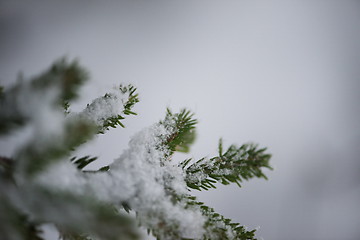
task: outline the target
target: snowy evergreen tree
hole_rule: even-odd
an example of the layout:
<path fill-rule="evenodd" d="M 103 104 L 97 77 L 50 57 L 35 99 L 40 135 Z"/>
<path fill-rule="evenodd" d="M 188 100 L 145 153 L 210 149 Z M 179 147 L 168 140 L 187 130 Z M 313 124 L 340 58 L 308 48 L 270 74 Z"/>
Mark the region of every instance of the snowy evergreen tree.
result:
<path fill-rule="evenodd" d="M 164 119 L 141 131 L 130 140 L 128 148 L 110 165 L 91 171 L 84 168 L 98 158 L 90 156 L 75 156 L 75 150 L 97 134 L 105 134 L 110 128 L 123 127 L 123 118 L 136 114 L 132 109 L 139 100 L 136 88 L 131 85 L 123 85 L 88 104 L 83 111 L 76 113 L 70 111 L 70 105 L 77 97 L 78 88 L 89 78 L 87 72 L 75 62 L 63 59 L 56 62 L 44 73 L 29 79 L 20 79 L 12 86 L 5 89 L 1 88 L 0 103 L 0 135 L 6 137 L 25 127 L 31 132 L 30 137 L 19 146 L 14 156 L 0 156 L 0 239 L 13 240 L 42 240 L 41 227 L 45 224 L 53 224 L 57 228 L 61 238 L 72 240 L 99 239 L 104 240 L 127 239 L 140 239 L 139 228 L 147 229 L 148 233 L 160 239 L 256 239 L 255 230 L 249 230 L 237 223 L 231 221 L 196 199 L 191 192 L 216 188 L 216 184 L 239 184 L 254 177 L 267 179 L 263 172 L 264 167 L 271 169 L 269 164 L 270 155 L 265 152 L 266 148 L 259 148 L 253 144 L 245 144 L 239 147 L 232 145 L 226 149 L 219 141 L 218 156 L 197 160 L 187 159 L 176 165 L 171 159 L 175 151 L 187 152 L 195 137 L 195 126 L 197 122 L 190 111 L 182 110 L 176 114 L 168 109 Z"/>

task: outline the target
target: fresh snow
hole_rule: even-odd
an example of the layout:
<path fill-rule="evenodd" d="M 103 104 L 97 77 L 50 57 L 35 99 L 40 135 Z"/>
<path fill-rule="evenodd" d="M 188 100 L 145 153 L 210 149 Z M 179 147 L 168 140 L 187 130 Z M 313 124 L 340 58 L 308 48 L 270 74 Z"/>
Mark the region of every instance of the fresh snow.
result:
<path fill-rule="evenodd" d="M 181 203 L 177 204 L 173 204 L 170 196 L 167 191 L 172 188 L 179 195 L 188 193 L 184 179 L 184 173 L 181 168 L 175 166 L 169 161 L 164 161 L 166 155 L 169 150 L 161 148 L 161 144 L 170 133 L 162 124 L 156 124 L 146 129 L 145 129 L 134 136 L 129 143 L 129 147 L 110 167 L 110 171 L 106 172 L 90 173 L 84 175 L 77 170 L 74 165 L 67 161 L 63 161 L 50 167 L 50 169 L 42 174 L 37 179 L 38 183 L 49 188 L 65 191 L 69 191 L 76 194 L 93 196 L 102 201 L 115 204 L 126 203 L 138 213 L 139 220 L 144 226 L 156 229 L 159 224 L 178 225 L 178 230 L 184 238 L 200 238 L 204 232 L 203 226 L 205 219 L 198 209 L 186 209 Z"/>
<path fill-rule="evenodd" d="M 121 209 L 123 203 L 128 204 L 137 214 L 137 219 L 144 227 L 156 229 L 164 240 L 166 236 L 158 225 L 164 225 L 170 228 L 176 226 L 175 230 L 181 237 L 198 239 L 203 236 L 205 219 L 199 208 L 187 208 L 183 202 L 174 203 L 172 197 L 173 192 L 178 196 L 184 196 L 189 193 L 184 179 L 185 175 L 182 168 L 171 162 L 168 157 L 170 153 L 164 142 L 175 131 L 174 122 L 170 119 L 165 122 L 155 124 L 141 131 L 130 140 L 128 149 L 123 152 L 110 166 L 110 170 L 106 172 L 87 173 L 80 171 L 66 158 L 52 164 L 33 178 L 21 177 L 21 171 L 16 177 L 22 192 L 12 192 L 0 186 L 1 190 L 8 191 L 8 196 L 17 207 L 28 213 L 36 219 L 45 217 L 45 212 L 49 212 L 48 220 L 67 221 L 56 214 L 51 205 L 44 205 L 41 210 L 31 204 L 41 201 L 34 191 L 40 186 L 51 191 L 69 192 L 78 196 L 91 197 L 103 202 L 112 204 Z M 57 142 L 61 145 L 64 141 L 63 135 L 66 130 L 66 124 L 70 121 L 82 119 L 86 121 L 90 121 L 101 127 L 106 119 L 110 117 L 115 117 L 123 111 L 125 98 L 120 91 L 109 94 L 105 97 L 97 98 L 80 113 L 72 113 L 66 116 L 62 110 L 56 106 L 59 95 L 59 89 L 55 86 L 47 91 L 36 91 L 27 84 L 23 84 L 20 89 L 16 99 L 12 99 L 15 103 L 5 103 L 2 112 L 9 115 L 21 114 L 28 119 L 32 128 L 31 141 L 24 147 L 40 148 L 47 142 Z M 30 164 L 25 154 L 16 157 L 21 160 L 18 166 L 21 170 L 24 164 Z M 74 210 L 74 222 L 78 221 L 82 214 Z M 14 104 L 16 108 L 5 108 Z M 24 202 L 23 199 L 32 196 L 29 200 Z"/>
<path fill-rule="evenodd" d="M 146 227 L 158 229 L 158 225 L 164 224 L 178 227 L 177 231 L 185 238 L 201 238 L 204 232 L 205 219 L 199 209 L 186 209 L 183 203 L 173 204 L 169 190 L 174 190 L 178 196 L 188 194 L 183 170 L 165 157 L 169 155 L 169 151 L 163 143 L 169 135 L 173 133 L 174 129 L 171 120 L 165 124 L 156 124 L 139 132 L 130 140 L 128 148 L 111 164 L 109 172 L 85 173 L 79 172 L 74 165 L 67 160 L 61 161 L 51 166 L 37 177 L 37 183 L 48 188 L 71 192 L 80 195 L 89 195 L 101 201 L 111 203 L 121 207 L 121 203 L 126 203 L 137 212 L 139 222 Z M 122 110 L 122 98 L 114 94 L 107 98 L 98 98 L 78 115 L 101 125 L 104 119 L 119 114 Z"/>
<path fill-rule="evenodd" d="M 105 96 L 97 98 L 90 104 L 80 113 L 78 114 L 80 117 L 91 121 L 100 127 L 104 125 L 106 119 L 111 118 L 109 117 L 114 117 L 122 113 L 124 109 L 124 104 L 127 98 L 118 88 L 117 91 L 112 91 L 114 92 L 109 93 Z"/>

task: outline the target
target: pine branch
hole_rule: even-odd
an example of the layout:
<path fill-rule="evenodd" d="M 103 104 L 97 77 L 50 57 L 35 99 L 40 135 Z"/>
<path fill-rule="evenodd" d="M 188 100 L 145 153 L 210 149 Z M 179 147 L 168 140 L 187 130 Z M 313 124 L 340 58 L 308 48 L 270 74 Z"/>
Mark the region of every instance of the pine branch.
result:
<path fill-rule="evenodd" d="M 92 157 L 88 155 L 87 156 L 81 157 L 80 158 L 74 157 L 70 158 L 70 161 L 81 171 L 85 173 L 91 173 L 106 172 L 110 170 L 110 166 L 104 166 L 97 170 L 82 170 L 91 163 L 97 160 L 99 158 L 95 157 Z"/>
<path fill-rule="evenodd" d="M 24 84 L 19 80 L 16 85 L 10 88 L 11 89 L 2 90 L 0 100 L 0 133 L 1 135 L 10 133 L 13 129 L 22 126 L 29 120 L 29 116 L 26 115 L 21 109 L 21 103 L 18 103 L 20 96 L 23 92 Z"/>
<path fill-rule="evenodd" d="M 88 165 L 94 161 L 97 160 L 97 157 L 92 157 L 88 155 L 80 158 L 74 157 L 73 156 L 70 160 L 72 163 L 76 165 L 79 170 L 81 170 Z"/>
<path fill-rule="evenodd" d="M 75 233 L 68 232 L 62 231 L 64 232 L 60 232 L 60 234 L 59 239 L 64 240 L 92 240 L 89 236 Z"/>
<path fill-rule="evenodd" d="M 70 103 L 67 101 L 63 101 L 63 107 L 65 115 L 68 115 L 70 112 Z"/>
<path fill-rule="evenodd" d="M 26 109 L 26 106 L 30 104 L 36 105 L 40 101 L 39 98 L 44 98 L 44 94 L 54 92 L 51 101 L 47 104 L 51 104 L 53 108 L 64 107 L 66 112 L 69 106 L 69 102 L 77 98 L 77 93 L 80 86 L 88 79 L 88 75 L 84 69 L 80 67 L 76 61 L 68 62 L 64 57 L 54 63 L 48 70 L 41 74 L 26 81 L 20 76 L 16 84 L 12 87 L 6 90 L 1 94 L 0 103 L 0 134 L 4 134 L 17 127 L 25 124 L 34 116 L 31 116 L 32 112 Z M 43 99 L 44 101 L 48 101 L 48 99 Z"/>
<path fill-rule="evenodd" d="M 12 240 L 22 239 L 23 240 L 45 240 L 40 236 L 42 232 L 39 228 L 39 224 L 37 224 L 32 221 L 30 221 L 28 216 L 21 212 L 17 209 L 6 199 L 2 196 L 0 196 L 0 235 L 1 239 Z"/>
<path fill-rule="evenodd" d="M 49 69 L 42 74 L 37 77 L 33 79 L 31 83 L 34 88 L 39 89 L 45 90 L 54 85 L 59 86 L 61 90 L 61 94 L 60 98 L 62 103 L 68 103 L 78 97 L 78 93 L 79 87 L 85 83 L 88 79 L 88 75 L 87 71 L 80 67 L 76 60 L 70 62 L 65 58 L 61 58 L 54 63 Z"/>
<path fill-rule="evenodd" d="M 13 177 L 14 171 L 14 160 L 6 157 L 0 157 L 0 181 L 9 182 L 14 182 L 14 175 Z"/>
<path fill-rule="evenodd" d="M 170 149 L 172 153 L 175 151 L 183 152 L 187 152 L 190 150 L 190 146 L 194 141 L 196 136 L 195 127 L 196 123 L 197 125 L 197 120 L 193 118 L 193 114 L 189 110 L 183 109 L 178 113 L 173 114 L 170 109 L 167 109 L 167 113 L 165 117 L 165 120 L 160 122 L 162 124 L 173 134 L 167 137 L 166 141 L 164 144 Z"/>
<path fill-rule="evenodd" d="M 19 170 L 22 172 L 23 176 L 32 176 L 47 168 L 46 167 L 50 164 L 60 160 L 67 155 L 73 150 L 88 140 L 93 137 L 96 132 L 96 128 L 92 125 L 87 122 L 78 119 L 76 120 L 72 119 L 66 122 L 63 134 L 59 136 L 52 136 L 58 141 L 40 141 L 42 142 L 33 141 L 28 144 L 21 149 L 16 157 Z M 39 148 L 38 144 L 42 144 L 41 148 Z"/>
<path fill-rule="evenodd" d="M 159 239 L 184 239 L 188 237 L 196 239 L 226 239 L 253 240 L 255 236 L 255 230 L 250 231 L 217 213 L 188 194 L 190 188 L 199 190 L 213 188 L 218 181 L 223 184 L 236 183 L 240 186 L 240 182 L 255 177 L 267 179 L 262 169 L 269 168 L 270 155 L 253 144 L 245 144 L 238 148 L 232 144 L 224 153 L 222 143 L 219 143 L 219 155 L 210 159 L 201 159 L 195 163 L 190 159 L 184 161 L 177 166 L 169 161 L 175 151 L 188 152 L 195 139 L 195 126 L 197 122 L 190 111 L 184 109 L 177 113 L 173 113 L 168 109 L 164 120 L 142 131 L 131 139 L 128 149 L 109 166 L 105 166 L 96 171 L 87 171 L 83 169 L 98 158 L 87 156 L 70 158 L 73 165 L 67 162 L 71 152 L 98 133 L 103 133 L 111 128 L 124 127 L 123 121 L 127 115 L 137 115 L 132 109 L 139 100 L 136 88 L 131 85 L 121 86 L 115 92 L 106 94 L 96 99 L 80 113 L 69 113 L 70 104 L 77 96 L 78 87 L 87 79 L 87 73 L 75 62 L 69 63 L 64 59 L 58 61 L 42 74 L 27 81 L 19 82 L 3 93 L 0 87 L 0 134 L 9 132 L 17 127 L 28 124 L 32 130 L 32 138 L 20 148 L 13 160 L 0 156 L 0 193 L 0 219 L 0 233 L 4 232 L 7 239 L 39 240 L 37 227 L 44 223 L 51 223 L 58 227 L 63 239 L 72 240 L 88 240 L 92 238 L 104 240 L 126 239 L 131 240 L 139 238 L 135 222 L 125 212 L 132 210 L 136 213 L 137 221 L 152 232 Z"/>
<path fill-rule="evenodd" d="M 44 223 L 50 222 L 59 228 L 60 232 L 75 236 L 92 236 L 96 239 L 107 240 L 118 240 L 120 235 L 122 239 L 131 240 L 135 240 L 139 239 L 138 230 L 134 221 L 128 216 L 115 210 L 113 206 L 99 201 L 89 197 L 79 196 L 73 194 L 69 192 L 59 191 L 55 191 L 37 187 L 25 190 L 23 188 L 20 196 L 32 200 L 24 203 L 27 209 L 31 212 L 34 217 L 33 221 Z"/>
<path fill-rule="evenodd" d="M 217 239 L 226 240 L 256 240 L 255 233 L 256 229 L 248 231 L 246 227 L 234 222 L 218 213 L 212 208 L 197 200 L 196 197 L 188 194 L 182 195 L 178 195 L 175 191 L 171 191 L 171 193 L 174 204 L 183 205 L 185 209 L 194 211 L 198 211 L 204 216 L 205 220 L 203 227 L 204 231 L 201 237 L 197 238 L 186 238 L 182 237 L 181 233 L 175 224 L 168 224 L 165 220 L 156 228 L 152 228 L 148 229 L 148 234 L 151 234 L 159 240 L 166 239 L 170 239 L 177 240 L 175 239 L 188 240 L 213 240 Z"/>
<path fill-rule="evenodd" d="M 222 148 L 222 142 L 220 139 L 219 146 L 219 156 L 209 159 L 203 158 L 194 163 L 190 164 L 192 159 L 185 160 L 179 164 L 184 170 L 186 174 L 186 182 L 189 188 L 199 190 L 203 189 L 207 190 L 211 188 L 216 188 L 215 183 L 219 182 L 222 184 L 227 185 L 231 183 L 236 183 L 239 187 L 242 180 L 248 180 L 254 177 L 267 179 L 266 175 L 263 172 L 263 168 L 273 169 L 269 166 L 270 154 L 265 153 L 266 148 L 258 149 L 258 146 L 254 144 L 245 144 L 239 147 L 231 145 L 224 154 Z"/>
<path fill-rule="evenodd" d="M 137 115 L 137 113 L 131 111 L 131 110 L 137 102 L 139 102 L 138 94 L 136 92 L 137 88 L 130 84 L 126 86 L 122 85 L 120 85 L 119 90 L 124 94 L 128 94 L 128 98 L 127 99 L 124 103 L 124 108 L 123 113 L 126 115 Z"/>
<path fill-rule="evenodd" d="M 88 104 L 84 111 L 80 113 L 80 117 L 87 119 L 95 123 L 98 127 L 98 133 L 104 134 L 106 130 L 120 126 L 124 128 L 125 126 L 122 121 L 126 116 L 131 115 L 137 115 L 137 113 L 133 112 L 132 109 L 137 102 L 139 102 L 138 94 L 136 92 L 137 89 L 131 85 L 125 86 L 121 85 L 114 93 L 108 93 L 103 96 L 96 99 L 90 104 Z"/>
<path fill-rule="evenodd" d="M 4 87 L 0 85 L 0 99 L 3 98 L 4 91 Z"/>
<path fill-rule="evenodd" d="M 189 208 L 195 207 L 200 209 L 202 213 L 207 219 L 204 227 L 206 231 L 203 238 L 205 240 L 217 239 L 228 240 L 256 240 L 255 235 L 255 230 L 247 231 L 245 227 L 240 225 L 239 223 L 235 223 L 231 221 L 231 219 L 226 218 L 220 214 L 215 212 L 213 208 L 207 206 L 202 202 L 198 202 L 194 196 L 187 196 L 186 201 L 187 199 L 187 204 Z"/>
<path fill-rule="evenodd" d="M 126 86 L 120 85 L 119 89 L 123 95 L 127 94 L 127 98 L 123 103 L 123 108 L 122 113 L 112 117 L 110 117 L 104 120 L 103 130 L 109 130 L 110 126 L 111 128 L 115 128 L 118 126 L 125 127 L 123 123 L 120 121 L 125 119 L 125 115 L 137 115 L 137 113 L 133 112 L 132 109 L 137 102 L 139 102 L 138 94 L 136 92 L 137 89 L 132 85 L 131 84 Z"/>

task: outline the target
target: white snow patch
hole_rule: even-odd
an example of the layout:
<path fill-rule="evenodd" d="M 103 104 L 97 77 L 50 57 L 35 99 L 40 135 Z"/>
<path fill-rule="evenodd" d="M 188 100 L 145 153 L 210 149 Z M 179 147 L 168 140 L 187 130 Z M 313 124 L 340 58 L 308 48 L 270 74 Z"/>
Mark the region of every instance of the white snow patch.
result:
<path fill-rule="evenodd" d="M 37 182 L 50 188 L 69 191 L 77 194 L 90 195 L 94 196 L 99 200 L 116 204 L 126 202 L 133 209 L 137 212 L 141 224 L 147 227 L 158 229 L 158 224 L 165 224 L 169 226 L 176 225 L 181 236 L 185 238 L 201 238 L 204 232 L 204 225 L 205 219 L 199 210 L 191 209 L 186 209 L 181 203 L 173 204 L 169 190 L 172 189 L 178 194 L 187 194 L 187 189 L 183 171 L 165 158 L 169 153 L 167 149 L 163 147 L 163 142 L 170 133 L 162 124 L 155 124 L 152 127 L 145 129 L 133 137 L 129 144 L 129 148 L 111 165 L 109 172 L 90 173 L 85 175 L 79 173 L 71 163 L 59 163 L 51 167 L 50 170 L 38 177 Z"/>
<path fill-rule="evenodd" d="M 78 116 L 93 122 L 98 126 L 104 126 L 105 120 L 111 117 L 114 117 L 122 113 L 124 109 L 124 103 L 126 102 L 127 98 L 118 88 L 117 91 L 114 91 L 96 99 L 84 109 L 81 113 L 77 113 Z"/>

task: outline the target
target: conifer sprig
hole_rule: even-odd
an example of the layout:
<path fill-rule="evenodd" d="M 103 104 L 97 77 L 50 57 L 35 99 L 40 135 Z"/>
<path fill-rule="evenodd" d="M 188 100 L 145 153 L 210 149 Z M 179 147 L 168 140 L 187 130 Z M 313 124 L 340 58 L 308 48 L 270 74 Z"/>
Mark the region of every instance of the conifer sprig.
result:
<path fill-rule="evenodd" d="M 31 104 L 35 99 L 31 99 L 36 96 L 36 92 L 40 97 L 42 93 L 47 93 L 51 89 L 59 92 L 57 97 L 53 99 L 55 101 L 50 103 L 55 108 L 61 107 L 65 108 L 65 112 L 67 112 L 69 107 L 69 103 L 78 97 L 78 90 L 81 85 L 88 80 L 88 74 L 83 68 L 79 66 L 76 60 L 69 62 L 66 58 L 62 58 L 50 66 L 50 68 L 40 75 L 33 77 L 28 81 L 25 82 L 21 74 L 19 77 L 17 83 L 13 86 L 7 89 L 1 94 L 0 103 L 0 134 L 8 133 L 16 127 L 25 125 L 31 118 L 30 114 L 23 110 L 27 104 Z"/>
<path fill-rule="evenodd" d="M 265 152 L 267 148 L 258 148 L 258 145 L 254 144 L 244 144 L 239 147 L 231 145 L 224 154 L 222 148 L 222 142 L 220 139 L 219 146 L 219 155 L 210 159 L 203 158 L 194 163 L 191 164 L 192 159 L 188 159 L 180 163 L 180 165 L 184 170 L 186 174 L 186 181 L 189 188 L 199 190 L 207 190 L 211 188 L 216 188 L 215 183 L 218 182 L 222 184 L 227 185 L 231 183 L 235 183 L 240 187 L 243 180 L 248 180 L 254 177 L 267 179 L 266 175 L 263 172 L 263 168 L 273 169 L 269 166 L 269 162 L 271 155 Z"/>
<path fill-rule="evenodd" d="M 5 157 L 0 157 L 0 181 L 13 181 L 14 161 L 15 160 Z"/>
<path fill-rule="evenodd" d="M 121 121 L 125 119 L 125 115 L 137 115 L 137 113 L 133 112 L 132 109 L 137 102 L 139 102 L 139 98 L 137 93 L 136 92 L 136 88 L 130 84 L 131 85 L 123 86 L 125 85 L 120 85 L 119 89 L 123 95 L 127 94 L 127 98 L 123 103 L 123 109 L 122 114 L 119 114 L 115 116 L 110 117 L 104 120 L 104 124 L 100 133 L 104 133 L 104 130 L 109 130 L 110 126 L 112 128 L 117 128 L 115 127 L 120 126 L 124 128 L 126 126 Z M 104 98 L 108 97 L 112 97 L 111 96 L 110 94 L 105 94 Z"/>
<path fill-rule="evenodd" d="M 83 197 L 67 192 L 59 191 L 55 191 L 48 189 L 39 188 L 35 187 L 35 188 L 30 189 L 33 193 L 29 191 L 24 191 L 21 193 L 25 197 L 32 197 L 28 194 L 37 194 L 37 198 L 34 200 L 27 203 L 29 209 L 38 210 L 36 221 L 41 223 L 46 222 L 50 222 L 56 224 L 61 233 L 67 233 L 68 237 L 63 239 L 65 240 L 72 239 L 69 237 L 91 236 L 90 239 L 95 239 L 118 240 L 118 236 L 122 236 L 122 239 L 131 240 L 136 240 L 140 238 L 135 223 L 132 218 L 126 214 L 116 211 L 113 206 L 88 197 Z M 46 203 L 42 203 L 41 199 L 46 199 Z M 48 214 L 47 212 L 51 212 L 53 214 Z"/>
<path fill-rule="evenodd" d="M 139 97 L 135 90 L 137 90 L 133 85 L 129 84 L 130 85 L 120 85 L 116 92 L 112 93 L 107 93 L 103 96 L 96 99 L 86 107 L 82 113 L 80 113 L 80 116 L 85 116 L 85 118 L 91 119 L 98 127 L 98 133 L 104 134 L 106 130 L 120 126 L 124 128 L 123 120 L 129 115 L 138 115 L 132 109 L 137 102 L 139 102 Z M 108 105 L 109 108 L 106 112 L 99 108 L 100 105 Z M 119 105 L 119 101 L 121 104 Z"/>
<path fill-rule="evenodd" d="M 139 98 L 137 92 L 136 94 L 137 88 L 135 87 L 131 84 L 128 85 L 120 85 L 119 89 L 123 94 L 127 94 L 128 95 L 127 100 L 123 103 L 124 107 L 123 113 L 126 115 L 136 115 L 138 114 L 130 110 L 134 107 L 135 104 L 139 102 Z"/>
<path fill-rule="evenodd" d="M 81 158 L 75 157 L 73 157 L 69 160 L 74 164 L 75 164 L 77 168 L 81 171 L 85 173 L 91 173 L 104 172 L 109 171 L 110 167 L 109 165 L 104 166 L 97 170 L 84 170 L 84 168 L 90 164 L 98 159 L 98 157 L 94 157 L 87 155 L 88 156 L 80 157 Z"/>
<path fill-rule="evenodd" d="M 89 79 L 89 75 L 87 71 L 79 65 L 77 59 L 70 62 L 64 57 L 63 57 L 52 64 L 48 70 L 36 77 L 31 81 L 31 84 L 34 89 L 40 90 L 45 90 L 50 87 L 55 86 L 59 88 L 61 92 L 60 97 L 58 103 L 65 109 L 65 113 L 69 113 L 70 102 L 78 98 L 78 91 L 81 86 Z"/>
<path fill-rule="evenodd" d="M 0 239 L 4 235 L 6 239 L 13 240 L 21 239 L 40 240 L 38 227 L 45 223 L 55 224 L 64 240 L 80 240 L 101 239 L 105 240 L 126 239 L 133 240 L 139 237 L 134 219 L 124 213 L 134 209 L 137 221 L 147 228 L 160 240 L 169 239 L 184 239 L 188 237 L 199 240 L 222 239 L 254 240 L 255 230 L 248 231 L 242 226 L 224 217 L 189 194 L 189 189 L 206 190 L 216 187 L 217 182 L 224 184 L 237 183 L 240 187 L 240 182 L 255 177 L 266 178 L 263 169 L 270 168 L 269 161 L 271 156 L 254 144 L 245 144 L 239 147 L 232 145 L 224 152 L 222 142 L 219 143 L 219 156 L 194 162 L 190 159 L 182 162 L 178 166 L 169 161 L 175 151 L 188 152 L 195 138 L 195 126 L 197 122 L 190 111 L 184 109 L 177 113 L 173 113 L 168 109 L 164 120 L 142 131 L 131 139 L 128 149 L 109 166 L 103 167 L 96 171 L 88 171 L 83 169 L 98 158 L 89 156 L 69 158 L 75 149 L 98 133 L 104 133 L 111 128 L 124 127 L 123 121 L 127 115 L 137 115 L 132 109 L 139 100 L 135 87 L 131 85 L 120 85 L 115 93 L 109 93 L 96 99 L 80 113 L 69 113 L 70 101 L 76 99 L 79 86 L 87 79 L 87 73 L 75 61 L 70 63 L 63 59 L 58 61 L 42 74 L 25 82 L 19 82 L 2 93 L 0 87 L 0 133 L 7 133 L 19 126 L 28 124 L 33 131 L 30 139 L 19 148 L 13 159 L 0 156 L 0 193 L 0 223 Z"/>
<path fill-rule="evenodd" d="M 195 127 L 196 123 L 197 125 L 197 120 L 193 118 L 193 114 L 187 109 L 183 109 L 178 113 L 172 113 L 168 107 L 166 117 L 165 115 L 165 120 L 161 122 L 165 127 L 169 129 L 173 133 L 166 139 L 165 146 L 166 144 L 172 153 L 175 151 L 182 152 L 189 152 L 190 146 L 194 141 L 196 136 Z"/>
<path fill-rule="evenodd" d="M 4 87 L 0 85 L 0 100 L 3 96 L 4 90 Z"/>
<path fill-rule="evenodd" d="M 45 240 L 41 235 L 42 231 L 40 229 L 40 224 L 36 223 L 25 214 L 20 211 L 10 202 L 3 196 L 0 195 L 0 236 L 4 239 L 12 239 L 41 240 Z M 0 190 L 3 190 L 1 184 L 0 185 Z M 9 231 L 9 230 L 11 230 L 11 235 Z M 10 215 L 11 217 L 6 218 Z"/>
<path fill-rule="evenodd" d="M 39 142 L 35 141 L 29 143 L 19 150 L 19 152 L 16 157 L 19 161 L 17 163 L 20 167 L 19 166 L 20 171 L 23 171 L 23 176 L 32 176 L 44 170 L 48 166 L 52 163 L 60 161 L 72 151 L 85 142 L 92 138 L 96 132 L 96 128 L 92 125 L 84 121 L 77 120 L 73 121 L 68 121 L 65 126 L 65 130 L 62 135 L 54 136 L 58 141 L 46 141 L 48 139 L 40 140 L 42 147 L 38 147 Z"/>
<path fill-rule="evenodd" d="M 18 170 L 23 171 L 24 175 L 32 175 L 46 168 L 48 164 L 57 160 L 66 155 L 72 150 L 88 140 L 95 134 L 95 126 L 91 123 L 78 119 L 62 119 L 61 115 L 63 104 L 76 98 L 79 86 L 87 79 L 86 71 L 81 68 L 75 61 L 69 63 L 64 59 L 55 62 L 46 72 L 27 81 L 20 79 L 15 85 L 4 92 L 4 96 L 0 101 L 0 133 L 7 133 L 11 130 L 23 125 L 30 124 L 34 130 L 34 139 L 22 146 L 16 155 L 17 161 L 16 162 Z M 42 133 L 42 128 L 47 126 L 53 126 L 51 132 L 51 138 Z M 53 116 L 60 117 L 57 119 L 48 117 Z M 41 126 L 39 122 L 45 125 Z"/>
<path fill-rule="evenodd" d="M 188 207 L 192 207 L 199 208 L 204 216 L 206 216 L 206 220 L 204 228 L 205 228 L 205 232 L 203 240 L 220 239 L 225 240 L 256 240 L 255 235 L 255 230 L 248 231 L 245 227 L 240 225 L 239 223 L 235 223 L 231 221 L 231 219 L 226 218 L 220 214 L 216 212 L 212 207 L 207 206 L 202 202 L 197 201 L 196 197 L 188 195 L 186 199 Z"/>
<path fill-rule="evenodd" d="M 77 166 L 78 169 L 81 170 L 91 163 L 95 161 L 96 159 L 97 161 L 97 157 L 92 157 L 88 155 L 87 156 L 81 157 L 80 158 L 74 157 L 71 158 L 70 161 Z"/>
<path fill-rule="evenodd" d="M 18 100 L 21 94 L 21 90 L 24 88 L 24 84 L 18 81 L 16 85 L 10 88 L 5 90 L 3 88 L 0 99 L 0 134 L 2 135 L 7 134 L 18 127 L 23 126 L 30 118 L 20 110 L 21 106 L 18 104 Z"/>
<path fill-rule="evenodd" d="M 69 63 L 66 58 L 62 58 L 57 61 L 46 71 L 44 73 L 33 79 L 32 84 L 34 88 L 41 89 L 45 90 L 54 85 L 60 87 L 61 91 L 61 98 L 62 102 L 70 102 L 78 97 L 78 91 L 80 87 L 89 79 L 89 75 L 85 69 L 79 66 L 78 62 L 75 60 Z"/>

